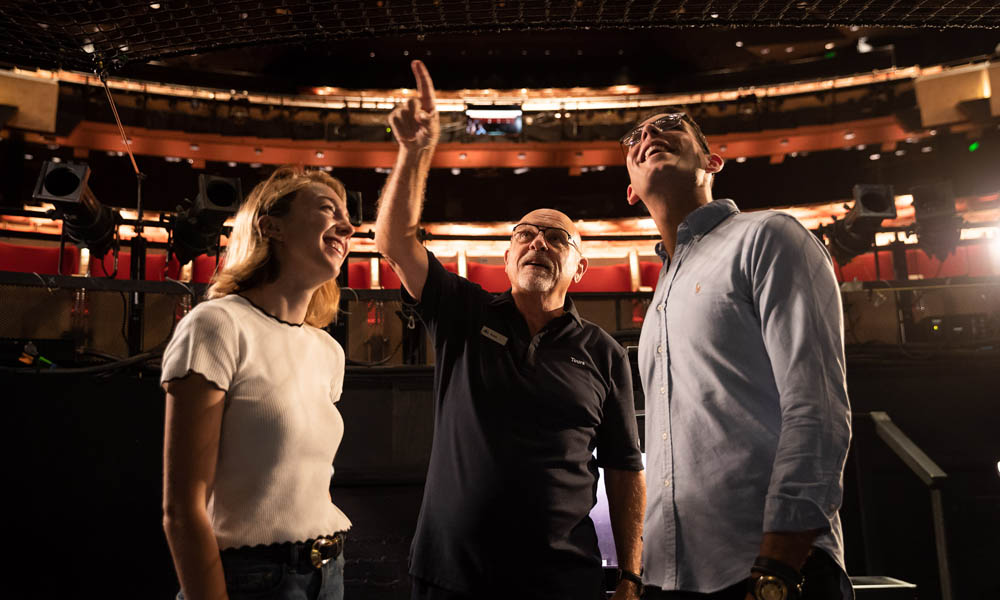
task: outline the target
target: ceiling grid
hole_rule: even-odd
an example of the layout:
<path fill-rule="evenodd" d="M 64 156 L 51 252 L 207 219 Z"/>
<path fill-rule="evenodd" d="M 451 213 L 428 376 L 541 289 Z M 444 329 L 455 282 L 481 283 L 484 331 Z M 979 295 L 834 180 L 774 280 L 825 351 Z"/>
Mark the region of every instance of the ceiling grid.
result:
<path fill-rule="evenodd" d="M 21 1 L 0 4 L 0 60 L 21 65 L 84 71 L 115 70 L 125 64 L 260 44 L 315 43 L 324 41 L 381 38 L 394 36 L 575 30 L 723 27 L 856 26 L 1000 29 L 1000 11 L 993 0 L 925 0 L 915 3 L 883 0 L 549 0 L 543 3 L 496 0 L 424 0 L 365 2 L 330 2 L 323 0 L 140 1 L 132 0 L 41 0 L 33 2 Z"/>

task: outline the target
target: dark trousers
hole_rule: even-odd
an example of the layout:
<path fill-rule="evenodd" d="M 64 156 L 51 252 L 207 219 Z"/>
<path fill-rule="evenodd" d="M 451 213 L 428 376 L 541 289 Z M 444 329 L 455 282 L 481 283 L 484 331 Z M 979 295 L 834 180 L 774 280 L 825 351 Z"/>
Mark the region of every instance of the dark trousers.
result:
<path fill-rule="evenodd" d="M 472 596 L 442 588 L 434 585 L 422 579 L 417 578 L 413 578 L 411 592 L 411 600 L 474 600 Z"/>
<path fill-rule="evenodd" d="M 600 585 L 592 586 L 588 585 L 581 591 L 547 591 L 529 582 L 518 588 L 514 586 L 504 586 L 491 592 L 478 592 L 472 595 L 454 591 L 439 587 L 425 580 L 413 577 L 410 600 L 508 600 L 516 598 L 518 600 L 599 600 L 605 596 Z M 512 581 L 518 579 L 514 573 Z"/>
<path fill-rule="evenodd" d="M 815 547 L 802 569 L 804 579 L 802 600 L 841 600 L 841 590 L 840 586 L 841 570 L 834 560 L 824 551 Z M 707 594 L 684 591 L 665 591 L 655 587 L 646 587 L 642 596 L 644 600 L 745 600 L 747 593 L 747 579 L 721 590 Z"/>

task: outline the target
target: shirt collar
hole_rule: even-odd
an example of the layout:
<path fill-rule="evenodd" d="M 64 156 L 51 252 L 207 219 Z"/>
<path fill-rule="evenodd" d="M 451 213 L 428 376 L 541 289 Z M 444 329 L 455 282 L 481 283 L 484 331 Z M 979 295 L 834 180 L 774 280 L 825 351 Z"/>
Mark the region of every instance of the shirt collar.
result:
<path fill-rule="evenodd" d="M 495 295 L 489 304 L 493 306 L 502 306 L 509 305 L 513 310 L 517 310 L 511 291 L 508 291 Z M 571 316 L 575 320 L 577 324 L 581 324 L 581 318 L 570 296 L 567 294 L 565 298 L 564 311 Z"/>
<path fill-rule="evenodd" d="M 685 237 L 690 236 L 697 239 L 708 233 L 724 220 L 730 216 L 740 212 L 732 199 L 717 199 L 711 202 L 701 206 L 690 213 L 678 228 L 678 243 Z M 662 242 L 658 242 L 654 248 L 657 255 L 665 262 L 670 258 L 664 249 Z"/>

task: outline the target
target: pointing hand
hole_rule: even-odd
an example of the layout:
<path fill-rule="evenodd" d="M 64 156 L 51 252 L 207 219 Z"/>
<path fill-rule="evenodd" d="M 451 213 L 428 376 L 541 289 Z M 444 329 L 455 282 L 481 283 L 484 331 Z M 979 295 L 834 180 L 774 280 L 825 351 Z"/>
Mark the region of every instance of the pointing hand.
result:
<path fill-rule="evenodd" d="M 400 145 L 408 149 L 418 150 L 436 147 L 440 135 L 439 117 L 435 106 L 435 92 L 432 80 L 426 67 L 420 60 L 415 60 L 410 64 L 416 81 L 418 98 L 412 98 L 392 111 L 388 121 L 394 136 Z"/>

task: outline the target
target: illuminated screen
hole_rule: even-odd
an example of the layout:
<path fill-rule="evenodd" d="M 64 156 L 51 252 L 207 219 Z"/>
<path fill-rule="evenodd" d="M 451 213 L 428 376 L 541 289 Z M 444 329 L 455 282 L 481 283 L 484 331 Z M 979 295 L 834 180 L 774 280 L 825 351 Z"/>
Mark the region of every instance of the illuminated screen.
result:
<path fill-rule="evenodd" d="M 476 106 L 469 105 L 466 110 L 466 131 L 469 135 L 478 136 L 482 135 L 493 136 L 518 135 L 522 132 L 522 111 L 519 105 L 498 105 Z"/>

